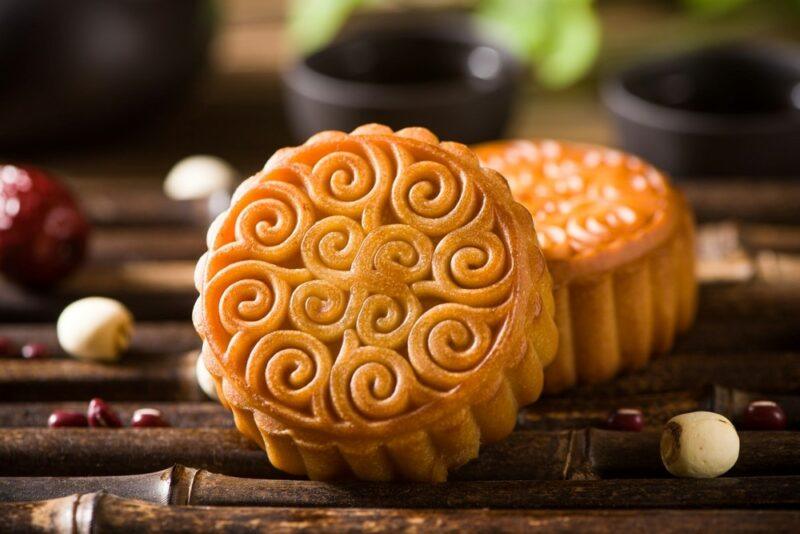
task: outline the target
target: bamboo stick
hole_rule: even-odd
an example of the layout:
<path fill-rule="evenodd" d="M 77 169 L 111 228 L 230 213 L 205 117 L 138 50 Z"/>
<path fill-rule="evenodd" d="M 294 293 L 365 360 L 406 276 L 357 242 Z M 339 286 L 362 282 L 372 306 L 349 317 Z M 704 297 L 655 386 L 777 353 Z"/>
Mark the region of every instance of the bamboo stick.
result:
<path fill-rule="evenodd" d="M 800 428 L 800 395 L 772 395 L 715 385 L 695 390 L 621 396 L 583 397 L 574 398 L 570 395 L 558 397 L 545 397 L 520 411 L 517 428 L 536 430 L 554 430 L 593 426 L 602 427 L 611 411 L 624 407 L 637 408 L 643 411 L 646 428 L 657 428 L 666 423 L 670 418 L 683 413 L 700 410 L 712 411 L 723 415 L 737 423 L 749 403 L 755 400 L 768 399 L 778 403 L 786 411 L 788 428 Z"/>
<path fill-rule="evenodd" d="M 670 418 L 678 414 L 698 410 L 709 410 L 724 415 L 736 423 L 748 404 L 753 400 L 768 399 L 778 402 L 785 411 L 790 429 L 800 429 L 800 395 L 769 395 L 719 386 L 714 386 L 697 390 L 591 398 L 583 397 L 545 397 L 520 411 L 518 422 L 518 429 L 535 430 L 560 430 L 603 426 L 609 413 L 619 407 L 630 407 L 642 409 L 647 428 L 658 428 Z M 216 402 L 189 401 L 185 402 L 147 402 L 146 406 L 160 410 L 171 426 L 178 428 L 228 428 L 234 425 L 229 412 Z M 46 427 L 48 416 L 55 410 L 85 412 L 87 401 L 64 401 L 60 402 L 33 402 L 22 404 L 16 402 L 0 403 L 0 428 Z M 140 402 L 114 402 L 113 407 L 124 421 L 128 421 L 135 410 L 142 407 L 144 403 Z"/>
<path fill-rule="evenodd" d="M 112 406 L 124 423 L 130 421 L 133 412 L 142 407 L 158 409 L 173 428 L 229 428 L 234 426 L 231 413 L 217 402 L 209 400 L 207 401 L 159 402 L 113 402 Z M 0 428 L 46 427 L 49 415 L 56 410 L 85 413 L 89 400 L 85 401 L 40 402 L 21 403 L 17 402 L 0 403 Z"/>
<path fill-rule="evenodd" d="M 198 388 L 195 375 L 196 351 L 181 354 L 144 357 L 127 357 L 120 363 L 111 365 L 60 358 L 30 361 L 19 358 L 9 359 L 0 359 L 0 399 L 13 402 L 51 400 L 89 399 L 96 396 L 111 400 L 204 400 L 206 395 Z"/>
<path fill-rule="evenodd" d="M 172 350 L 181 351 L 197 346 L 200 341 L 190 323 L 138 323 L 131 348 L 118 365 L 101 364 L 62 358 L 38 361 L 26 361 L 19 358 L 0 358 L 0 401 L 29 402 L 81 400 L 99 396 L 113 400 L 200 400 L 204 398 L 195 385 L 194 362 L 195 355 L 168 353 Z M 790 352 L 800 345 L 800 330 L 792 316 L 781 320 L 766 317 L 758 321 L 738 323 L 714 319 L 700 320 L 688 334 L 679 339 L 673 355 L 654 359 L 650 366 L 632 375 L 624 375 L 613 383 L 587 389 L 602 397 L 697 389 L 713 381 L 729 386 L 771 394 L 800 390 L 795 356 Z M 0 335 L 11 339 L 18 346 L 31 341 L 44 343 L 61 356 L 53 325 L 2 325 Z M 581 389 L 571 395 L 581 395 Z"/>
<path fill-rule="evenodd" d="M 89 261 L 93 264 L 111 264 L 126 261 L 171 260 L 195 260 L 206 250 L 205 235 L 205 227 L 179 227 L 162 225 L 151 227 L 98 227 L 90 234 Z"/>
<path fill-rule="evenodd" d="M 796 318 L 789 315 L 777 320 L 773 317 L 754 315 L 740 318 L 720 317 L 708 315 L 699 317 L 692 329 L 677 339 L 677 346 L 686 351 L 705 352 L 715 350 L 719 351 L 757 347 L 761 350 L 785 350 L 800 347 L 800 331 L 796 327 Z M 180 352 L 199 347 L 199 338 L 190 320 L 150 322 L 138 321 L 134 333 L 133 344 L 128 353 L 134 356 L 138 354 L 163 354 L 167 352 Z M 44 343 L 59 353 L 54 323 L 30 323 L 26 324 L 0 324 L 0 335 L 11 338 L 18 345 L 32 341 Z"/>
<path fill-rule="evenodd" d="M 167 263 L 153 261 L 149 262 L 131 262 L 118 266 L 88 266 L 80 270 L 74 277 L 54 292 L 38 294 L 25 291 L 5 281 L 0 281 L 0 323 L 55 321 L 63 309 L 73 301 L 87 296 L 100 295 L 117 299 L 124 303 L 138 320 L 187 320 L 191 315 L 192 306 L 197 297 L 191 283 L 192 262 Z M 163 271 L 164 279 L 158 278 Z"/>
<path fill-rule="evenodd" d="M 10 531 L 70 533 L 79 532 L 105 533 L 122 531 L 132 533 L 159 531 L 178 532 L 214 531 L 223 533 L 321 531 L 416 532 L 511 531 L 562 532 L 589 531 L 606 533 L 627 532 L 743 532 L 752 531 L 791 532 L 800 528 L 800 512 L 787 510 L 663 510 L 641 509 L 619 510 L 399 510 L 380 508 L 292 508 L 162 506 L 137 500 L 125 499 L 101 492 L 28 503 L 0 504 L 0 516 L 4 517 L 5 528 Z"/>
<path fill-rule="evenodd" d="M 7 429 L 0 433 L 0 476 L 59 476 L 122 475 L 153 471 L 177 464 L 189 465 L 228 475 L 267 478 L 288 478 L 285 474 L 271 467 L 263 453 L 233 429 L 185 429 L 173 428 L 151 429 Z M 566 431 L 516 431 L 504 441 L 483 447 L 478 459 L 452 473 L 453 480 L 543 480 L 666 476 L 659 455 L 659 432 L 625 433 L 592 428 Z M 800 474 L 800 432 L 741 432 L 741 453 L 731 475 L 785 475 Z M 57 462 L 47 462 L 48 458 L 58 458 Z"/>
<path fill-rule="evenodd" d="M 174 226 L 188 226 L 195 222 L 195 210 L 191 203 L 173 201 L 163 193 L 161 180 L 147 180 L 140 177 L 127 179 L 122 177 L 112 180 L 76 179 L 70 180 L 70 184 L 77 194 L 88 216 L 96 226 L 152 226 L 157 225 Z"/>
<path fill-rule="evenodd" d="M 142 475 L 66 478 L 52 477 L 24 478 L 0 478 L 0 501 L 24 502 L 57 498 L 72 494 L 105 491 L 121 497 L 168 505 L 304 507 L 463 508 L 583 509 L 590 508 L 624 509 L 629 508 L 710 508 L 797 506 L 800 502 L 800 477 L 765 477 L 721 478 L 701 481 L 671 478 L 655 479 L 541 481 L 516 480 L 500 481 L 453 481 L 441 484 L 346 482 L 317 482 L 302 480 L 280 480 L 237 478 L 181 466 Z"/>
<path fill-rule="evenodd" d="M 196 351 L 182 354 L 126 358 L 118 365 L 108 365 L 57 358 L 46 360 L 30 361 L 17 358 L 0 358 L 0 402 L 75 400 L 99 396 L 112 400 L 142 400 L 151 401 L 204 400 L 204 396 L 197 386 L 195 375 Z M 654 393 L 697 390 L 707 386 L 712 380 L 723 386 L 762 393 L 766 395 L 790 394 L 800 390 L 800 352 L 741 352 L 704 354 L 706 353 L 683 352 L 655 359 L 643 370 L 618 377 L 612 382 L 578 388 L 569 393 L 571 398 L 587 397 L 602 398 Z"/>
<path fill-rule="evenodd" d="M 700 317 L 687 333 L 680 335 L 676 340 L 673 352 L 678 353 L 700 352 L 713 353 L 760 351 L 790 351 L 800 347 L 800 330 L 796 325 L 798 320 L 790 316 L 780 319 L 765 316 L 739 320 L 722 317 L 718 319 L 712 315 Z"/>
<path fill-rule="evenodd" d="M 699 316 L 691 330 L 677 338 L 677 347 L 686 352 L 724 351 L 734 349 L 786 350 L 800 347 L 800 329 L 796 328 L 796 322 L 800 317 L 789 313 L 779 317 L 763 314 L 742 315 L 742 308 L 737 306 L 737 311 L 729 311 L 726 315 L 715 315 L 717 310 L 708 305 L 709 313 Z M 134 357 L 140 354 L 161 355 L 172 352 L 182 352 L 199 347 L 200 340 L 191 322 L 186 318 L 173 321 L 138 321 L 135 329 L 129 356 Z M 51 323 L 0 323 L 0 336 L 8 337 L 18 346 L 30 342 L 44 343 L 50 347 L 56 355 L 63 355 L 58 346 L 55 325 Z M 726 304 L 732 303 L 725 290 Z M 713 292 L 709 292 L 708 297 L 714 298 Z M 730 317 L 735 312 L 741 317 Z"/>
<path fill-rule="evenodd" d="M 790 394 L 800 390 L 800 367 L 798 363 L 800 353 L 784 352 L 767 353 L 761 352 L 719 353 L 710 354 L 698 353 L 679 353 L 656 358 L 644 370 L 620 376 L 609 383 L 580 387 L 568 393 L 572 398 L 583 397 L 591 398 L 673 391 L 690 390 L 707 386 L 711 380 L 724 386 L 751 391 L 759 391 L 766 395 Z"/>
<path fill-rule="evenodd" d="M 176 321 L 163 321 L 153 322 L 140 320 L 136 322 L 130 347 L 123 356 L 121 363 L 128 363 L 139 359 L 143 356 L 162 357 L 166 354 L 175 354 L 199 348 L 200 340 L 190 321 L 186 320 Z M 58 342 L 56 332 L 56 325 L 52 323 L 25 323 L 9 324 L 0 324 L 0 336 L 8 338 L 17 349 L 26 343 L 35 342 L 47 345 L 52 355 L 60 357 L 66 355 L 61 349 Z M 0 357 L 0 363 L 8 360 Z M 13 354 L 8 356 L 13 359 Z"/>

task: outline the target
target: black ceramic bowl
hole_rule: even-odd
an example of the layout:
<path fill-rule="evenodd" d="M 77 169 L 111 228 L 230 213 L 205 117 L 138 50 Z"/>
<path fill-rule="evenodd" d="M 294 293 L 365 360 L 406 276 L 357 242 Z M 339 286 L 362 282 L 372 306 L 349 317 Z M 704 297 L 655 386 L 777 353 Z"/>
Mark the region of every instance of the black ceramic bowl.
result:
<path fill-rule="evenodd" d="M 677 176 L 729 175 L 783 176 L 800 174 L 800 49 L 757 45 L 736 44 L 719 47 L 644 64 L 623 72 L 603 85 L 603 98 L 614 115 L 622 146 Z"/>
<path fill-rule="evenodd" d="M 159 116 L 166 105 L 178 99 L 204 64 L 213 24 L 211 0 L 0 0 L 0 150 L 38 148 L 43 143 L 76 143 L 88 135 L 108 136 L 112 133 L 126 131 L 144 119 Z"/>
<path fill-rule="evenodd" d="M 405 24 L 394 27 L 358 31 L 301 60 L 284 75 L 285 99 L 290 126 L 297 141 L 302 141 L 319 131 L 332 129 L 348 131 L 363 123 L 380 122 L 395 129 L 411 126 L 427 126 L 443 139 L 472 143 L 500 137 L 508 120 L 520 72 L 519 65 L 509 53 L 479 35 L 463 16 L 443 19 L 420 20 L 412 26 Z"/>

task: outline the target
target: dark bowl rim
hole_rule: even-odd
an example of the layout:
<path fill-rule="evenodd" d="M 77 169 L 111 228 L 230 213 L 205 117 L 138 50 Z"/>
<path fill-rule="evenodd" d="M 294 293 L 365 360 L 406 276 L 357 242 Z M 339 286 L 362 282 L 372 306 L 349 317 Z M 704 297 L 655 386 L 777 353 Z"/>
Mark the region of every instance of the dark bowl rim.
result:
<path fill-rule="evenodd" d="M 424 25 L 411 29 L 401 27 L 380 32 L 374 31 L 363 31 L 336 41 L 309 55 L 298 58 L 292 66 L 282 72 L 282 81 L 287 88 L 309 99 L 352 108 L 374 107 L 404 109 L 450 105 L 469 100 L 479 95 L 489 94 L 513 84 L 522 73 L 522 64 L 507 48 L 485 36 L 470 32 L 458 34 L 450 26 Z M 423 82 L 397 85 L 362 82 L 340 78 L 320 72 L 309 65 L 310 60 L 334 46 L 378 35 L 384 36 L 388 34 L 426 36 L 474 47 L 488 47 L 499 54 L 501 66 L 500 71 L 493 78 L 466 83 L 460 80 L 433 82 Z"/>
<path fill-rule="evenodd" d="M 797 70 L 800 80 L 800 48 L 788 45 L 775 45 L 734 43 L 721 46 L 711 47 L 692 52 L 660 57 L 636 65 L 605 78 L 601 84 L 601 97 L 607 107 L 615 114 L 629 121 L 655 129 L 721 136 L 738 136 L 743 134 L 772 134 L 800 129 L 800 112 L 793 110 L 742 114 L 736 116 L 707 112 L 682 110 L 659 104 L 631 92 L 625 85 L 629 80 L 652 71 L 656 71 L 665 64 L 719 51 L 760 57 L 772 63 L 781 63 Z"/>

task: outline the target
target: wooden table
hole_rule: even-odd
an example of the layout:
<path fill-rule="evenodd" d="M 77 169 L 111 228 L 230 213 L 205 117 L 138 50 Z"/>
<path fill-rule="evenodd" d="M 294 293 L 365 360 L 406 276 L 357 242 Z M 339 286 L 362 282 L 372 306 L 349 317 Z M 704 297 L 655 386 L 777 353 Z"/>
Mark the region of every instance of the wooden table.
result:
<path fill-rule="evenodd" d="M 507 441 L 483 449 L 480 458 L 454 473 L 449 483 L 436 485 L 313 482 L 291 479 L 269 466 L 263 453 L 237 434 L 227 411 L 206 399 L 195 383 L 194 366 L 199 342 L 189 320 L 195 294 L 192 283 L 193 262 L 204 250 L 205 222 L 197 219 L 198 205 L 171 202 L 161 194 L 161 180 L 173 161 L 190 153 L 208 152 L 224 156 L 248 173 L 259 168 L 274 149 L 289 142 L 280 107 L 276 72 L 287 59 L 286 49 L 278 45 L 283 5 L 251 0 L 227 0 L 227 22 L 214 48 L 214 67 L 188 103 L 154 129 L 134 133 L 95 150 L 34 155 L 33 159 L 65 173 L 95 224 L 90 261 L 82 271 L 54 294 L 34 297 L 7 285 L 0 288 L 0 333 L 18 342 L 41 341 L 56 349 L 54 321 L 65 304 L 82 296 L 100 294 L 119 298 L 135 312 L 138 322 L 131 350 L 117 366 L 79 362 L 59 354 L 48 360 L 0 359 L 0 523 L 2 531 L 187 531 L 380 530 L 705 531 L 800 530 L 800 256 L 800 182 L 753 178 L 694 180 L 681 183 L 700 219 L 702 284 L 698 322 L 669 356 L 658 358 L 646 369 L 601 386 L 582 388 L 560 397 L 545 398 L 520 413 L 518 429 Z M 657 441 L 661 426 L 673 415 L 699 409 L 714 410 L 736 420 L 749 400 L 768 397 L 781 403 L 789 416 L 790 432 L 742 432 L 741 458 L 731 474 L 716 480 L 682 480 L 669 477 L 659 462 Z M 511 133 L 613 143 L 613 134 L 590 85 L 555 94 L 530 91 L 521 104 Z M 82 410 L 93 395 L 111 401 L 126 421 L 138 406 L 159 407 L 174 426 L 169 429 L 45 429 L 48 415 L 55 408 Z M 601 429 L 608 410 L 625 406 L 641 407 L 648 423 L 642 434 L 624 434 Z M 631 6 L 603 11 L 606 19 L 654 22 L 652 10 Z M 625 48 L 612 37 L 610 47 Z"/>

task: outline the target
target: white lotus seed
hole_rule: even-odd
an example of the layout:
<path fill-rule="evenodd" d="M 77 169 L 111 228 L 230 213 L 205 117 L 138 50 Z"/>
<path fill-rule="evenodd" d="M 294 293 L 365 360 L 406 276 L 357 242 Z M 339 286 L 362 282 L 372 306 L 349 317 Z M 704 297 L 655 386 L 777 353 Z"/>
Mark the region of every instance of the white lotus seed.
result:
<path fill-rule="evenodd" d="M 65 352 L 77 358 L 98 361 L 114 361 L 128 348 L 133 331 L 133 316 L 125 306 L 116 300 L 103 297 L 88 297 L 71 303 L 62 311 L 57 323 L 57 335 L 59 343 Z"/>
<path fill-rule="evenodd" d="M 237 179 L 238 175 L 234 168 L 225 161 L 217 157 L 205 155 L 196 155 L 185 158 L 174 165 L 167 175 L 164 184 L 165 195 L 175 200 L 194 200 L 210 197 L 216 193 L 222 191 L 226 193 L 232 189 Z"/>
<path fill-rule="evenodd" d="M 667 470 L 675 476 L 694 478 L 712 478 L 722 475 L 735 465 L 739 454 L 739 437 L 733 424 L 723 416 L 712 412 L 698 411 L 673 417 L 667 424 L 662 434 L 660 447 L 662 460 Z"/>
<path fill-rule="evenodd" d="M 196 372 L 197 382 L 200 387 L 208 397 L 214 400 L 219 400 L 214 380 L 212 376 L 204 364 L 202 354 L 200 354 L 197 359 L 196 366 Z"/>

